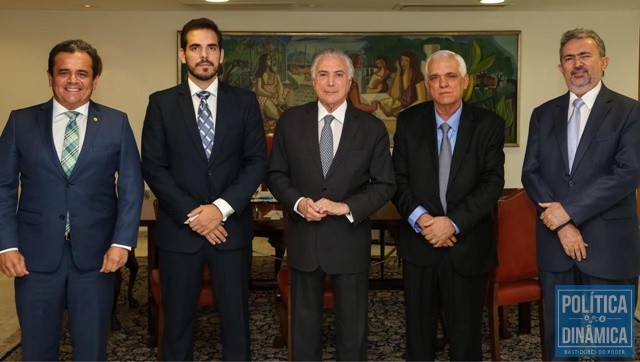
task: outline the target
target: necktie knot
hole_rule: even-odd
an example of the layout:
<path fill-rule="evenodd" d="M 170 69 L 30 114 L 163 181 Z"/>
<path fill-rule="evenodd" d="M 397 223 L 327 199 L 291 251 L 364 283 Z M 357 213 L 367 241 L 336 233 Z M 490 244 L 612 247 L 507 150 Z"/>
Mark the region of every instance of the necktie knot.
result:
<path fill-rule="evenodd" d="M 447 136 L 448 132 L 451 128 L 451 127 L 448 123 L 444 123 L 439 127 L 442 129 L 443 133 L 443 135 Z"/>
<path fill-rule="evenodd" d="M 75 122 L 77 118 L 80 114 L 79 112 L 75 111 L 68 111 L 64 113 L 69 119 L 69 122 Z"/>
<path fill-rule="evenodd" d="M 573 101 L 573 105 L 574 109 L 579 109 L 584 105 L 584 101 L 580 98 L 578 98 Z"/>
<path fill-rule="evenodd" d="M 335 117 L 330 114 L 328 114 L 323 118 L 325 123 L 325 126 L 330 126 L 332 122 L 335 118 Z"/>
<path fill-rule="evenodd" d="M 207 101 L 208 97 L 212 94 L 210 92 L 206 91 L 202 91 L 195 94 L 203 101 Z"/>

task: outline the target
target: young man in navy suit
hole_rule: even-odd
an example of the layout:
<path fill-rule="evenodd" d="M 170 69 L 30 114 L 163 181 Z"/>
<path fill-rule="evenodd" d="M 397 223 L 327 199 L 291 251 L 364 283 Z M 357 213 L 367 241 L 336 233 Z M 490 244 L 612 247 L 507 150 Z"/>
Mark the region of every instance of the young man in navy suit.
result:
<path fill-rule="evenodd" d="M 640 244 L 635 191 L 640 182 L 640 104 L 635 100 L 609 90 L 601 81 L 609 60 L 606 54 L 604 42 L 595 31 L 587 29 L 575 29 L 563 33 L 560 44 L 560 62 L 558 68 L 564 77 L 568 92 L 537 107 L 531 115 L 528 140 L 522 175 L 522 183 L 539 212 L 536 230 L 538 263 L 543 291 L 545 319 L 545 342 L 548 356 L 554 356 L 555 334 L 554 313 L 555 285 L 636 285 L 640 271 Z M 571 130 L 571 124 L 576 121 L 575 134 Z M 578 117 L 569 116 L 577 112 Z"/>
<path fill-rule="evenodd" d="M 91 101 L 90 97 L 97 84 L 102 68 L 102 63 L 95 48 L 81 40 L 68 40 L 57 45 L 50 51 L 47 74 L 54 98 L 45 103 L 12 112 L 0 140 L 0 271 L 15 279 L 16 304 L 22 335 L 22 355 L 24 360 L 57 360 L 64 308 L 68 309 L 74 360 L 105 360 L 107 339 L 114 292 L 114 272 L 126 263 L 129 250 L 136 246 L 143 190 L 139 153 L 126 114 Z"/>
<path fill-rule="evenodd" d="M 255 94 L 250 91 L 230 86 L 220 81 L 217 75 L 224 58 L 221 32 L 212 20 L 202 18 L 189 21 L 181 30 L 180 59 L 188 67 L 188 79 L 179 85 L 150 95 L 142 136 L 142 165 L 145 179 L 159 201 L 157 241 L 165 323 L 162 348 L 165 360 L 193 360 L 193 331 L 196 319 L 197 304 L 205 262 L 210 271 L 215 302 L 221 323 L 222 359 L 227 360 L 250 360 L 248 292 L 252 252 L 251 244 L 253 235 L 252 214 L 249 201 L 264 176 L 267 164 L 265 134 Z"/>

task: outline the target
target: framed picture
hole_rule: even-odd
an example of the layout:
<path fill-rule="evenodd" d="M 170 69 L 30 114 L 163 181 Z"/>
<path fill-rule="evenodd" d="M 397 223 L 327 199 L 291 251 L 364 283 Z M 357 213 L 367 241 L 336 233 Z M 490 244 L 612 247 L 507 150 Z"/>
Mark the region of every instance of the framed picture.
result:
<path fill-rule="evenodd" d="M 463 96 L 464 100 L 474 105 L 492 110 L 505 120 L 505 146 L 518 146 L 518 113 L 520 38 L 520 31 L 501 31 L 497 32 L 482 32 L 362 33 L 285 33 L 227 32 L 223 34 L 223 45 L 225 56 L 220 78 L 229 84 L 255 91 L 259 102 L 266 132 L 272 132 L 279 116 L 287 108 L 316 100 L 310 72 L 310 66 L 315 55 L 326 48 L 338 49 L 348 54 L 354 65 L 354 91 L 350 92 L 349 99 L 355 107 L 374 114 L 386 124 L 392 142 L 398 113 L 407 107 L 431 99 L 424 84 L 424 67 L 427 57 L 437 50 L 446 49 L 460 54 L 465 60 L 470 80 Z M 178 82 L 185 78 L 187 70 L 178 60 Z"/>

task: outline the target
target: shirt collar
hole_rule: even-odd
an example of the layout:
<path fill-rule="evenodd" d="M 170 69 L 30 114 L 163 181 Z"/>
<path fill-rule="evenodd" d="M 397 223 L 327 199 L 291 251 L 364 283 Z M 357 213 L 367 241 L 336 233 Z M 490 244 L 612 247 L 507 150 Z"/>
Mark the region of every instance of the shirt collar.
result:
<path fill-rule="evenodd" d="M 453 115 L 448 119 L 446 123 L 448 123 L 451 128 L 456 133 L 459 127 L 462 109 L 464 105 L 462 102 L 460 106 Z M 434 109 L 436 120 L 436 125 L 438 129 L 445 121 L 443 120 L 435 109 L 434 105 Z"/>
<path fill-rule="evenodd" d="M 89 107 L 90 102 L 87 102 L 83 105 L 75 109 L 70 110 L 61 105 L 55 98 L 53 98 L 53 102 L 52 111 L 53 117 L 55 117 L 63 114 L 68 111 L 75 111 L 85 116 L 86 117 L 88 117 L 88 113 Z"/>
<path fill-rule="evenodd" d="M 201 89 L 189 78 L 187 78 L 187 80 L 191 96 L 197 96 L 196 94 L 202 91 L 207 91 L 217 98 L 218 88 L 219 83 L 218 81 L 218 77 L 216 77 L 212 83 L 205 89 Z"/>
<path fill-rule="evenodd" d="M 597 85 L 582 96 L 581 98 L 584 102 L 585 105 L 590 109 L 592 109 L 596 99 L 602 87 L 602 81 L 599 81 Z M 578 98 L 574 93 L 570 92 L 570 96 L 569 103 L 571 105 L 573 105 L 573 101 Z"/>
<path fill-rule="evenodd" d="M 333 112 L 329 113 L 322 104 L 318 100 L 318 122 L 322 121 L 325 116 L 329 114 L 333 115 L 335 119 L 339 122 L 343 124 L 345 119 L 347 106 L 347 101 L 345 100 L 340 106 L 336 108 Z"/>

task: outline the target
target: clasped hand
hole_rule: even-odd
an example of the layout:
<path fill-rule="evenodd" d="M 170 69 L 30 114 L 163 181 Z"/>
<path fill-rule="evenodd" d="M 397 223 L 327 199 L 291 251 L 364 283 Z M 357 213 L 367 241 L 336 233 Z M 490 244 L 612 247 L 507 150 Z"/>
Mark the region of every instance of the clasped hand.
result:
<path fill-rule="evenodd" d="M 342 215 L 347 215 L 350 211 L 348 205 L 341 202 L 335 202 L 326 198 L 322 198 L 317 201 L 314 201 L 309 198 L 303 198 L 298 204 L 298 210 L 304 217 L 308 221 L 319 221 L 329 215 L 337 216 Z"/>
<path fill-rule="evenodd" d="M 547 202 L 545 203 L 539 203 L 540 208 L 541 206 L 545 210 L 541 213 L 540 218 L 545 226 L 552 231 L 554 231 L 559 227 L 564 225 L 570 221 L 570 217 L 562 205 L 558 202 Z"/>
<path fill-rule="evenodd" d="M 435 248 L 444 247 L 453 247 L 457 240 L 454 235 L 455 233 L 455 229 L 451 220 L 446 216 L 442 216 L 434 217 L 428 213 L 424 213 L 418 218 L 417 223 L 421 230 L 421 234 L 425 239 L 428 242 Z"/>
<path fill-rule="evenodd" d="M 222 214 L 218 208 L 218 207 L 212 204 L 202 205 L 194 209 L 187 215 L 191 220 L 188 224 L 193 231 L 203 236 L 212 244 L 219 244 L 226 242 L 227 232 L 222 221 Z"/>

